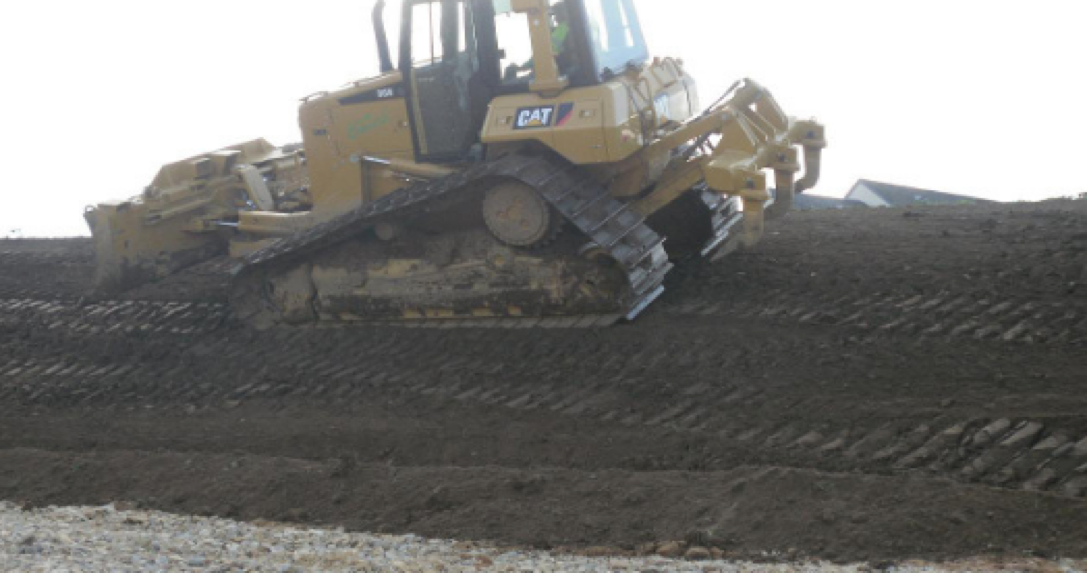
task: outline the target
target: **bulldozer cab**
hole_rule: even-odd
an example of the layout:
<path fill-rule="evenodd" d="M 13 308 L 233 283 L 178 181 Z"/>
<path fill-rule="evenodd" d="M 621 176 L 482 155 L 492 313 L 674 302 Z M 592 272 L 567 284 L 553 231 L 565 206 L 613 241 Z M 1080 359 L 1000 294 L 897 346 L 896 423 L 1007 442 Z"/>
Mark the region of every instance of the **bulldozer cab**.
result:
<path fill-rule="evenodd" d="M 536 91 L 545 97 L 555 97 L 567 88 L 596 85 L 632 66 L 639 66 L 648 60 L 648 51 L 632 0 L 403 0 L 401 18 L 399 67 L 404 77 L 412 135 L 417 160 L 423 162 L 452 162 L 466 159 L 477 144 L 490 101 L 497 96 Z M 374 17 L 380 53 L 388 53 L 381 17 Z M 383 68 L 392 66 L 383 56 Z M 383 1 L 374 10 L 382 10 Z"/>

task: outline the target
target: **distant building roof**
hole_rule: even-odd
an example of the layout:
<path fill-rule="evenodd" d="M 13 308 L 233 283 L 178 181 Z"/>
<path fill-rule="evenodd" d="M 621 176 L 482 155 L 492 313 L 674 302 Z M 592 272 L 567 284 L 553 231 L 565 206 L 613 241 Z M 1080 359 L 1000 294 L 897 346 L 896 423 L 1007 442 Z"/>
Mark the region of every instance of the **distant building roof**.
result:
<path fill-rule="evenodd" d="M 848 195 L 847 199 L 859 201 L 871 207 L 887 207 L 917 205 L 953 205 L 994 203 L 994 201 L 979 198 L 911 187 L 866 180 L 858 181 Z"/>
<path fill-rule="evenodd" d="M 846 199 L 827 197 L 805 193 L 796 196 L 794 206 L 798 210 L 804 211 L 811 210 L 837 209 L 858 208 L 867 208 L 866 204 L 860 201 Z"/>

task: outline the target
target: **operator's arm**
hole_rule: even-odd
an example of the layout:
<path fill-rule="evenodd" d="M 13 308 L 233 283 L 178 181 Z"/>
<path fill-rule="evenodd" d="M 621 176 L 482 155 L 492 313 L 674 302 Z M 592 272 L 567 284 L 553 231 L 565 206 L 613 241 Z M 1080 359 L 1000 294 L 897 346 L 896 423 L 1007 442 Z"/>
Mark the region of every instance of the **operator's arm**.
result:
<path fill-rule="evenodd" d="M 561 60 L 566 51 L 567 42 L 569 35 L 570 29 L 568 24 L 564 22 L 557 25 L 552 33 L 552 42 L 555 58 Z M 505 80 L 516 80 L 519 72 L 530 70 L 534 70 L 534 61 L 530 60 L 522 64 L 510 64 L 505 71 Z"/>

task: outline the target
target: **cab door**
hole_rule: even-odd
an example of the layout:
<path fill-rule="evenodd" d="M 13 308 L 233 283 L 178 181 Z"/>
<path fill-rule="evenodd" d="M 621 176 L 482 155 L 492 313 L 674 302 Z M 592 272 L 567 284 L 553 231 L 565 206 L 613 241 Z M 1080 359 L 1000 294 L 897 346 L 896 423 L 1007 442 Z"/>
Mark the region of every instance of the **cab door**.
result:
<path fill-rule="evenodd" d="M 453 161 L 466 157 L 471 147 L 478 139 L 478 131 L 473 124 L 470 85 L 479 67 L 476 53 L 474 25 L 465 0 L 413 0 L 404 3 L 403 26 L 401 48 L 401 69 L 407 81 L 410 121 L 417 160 L 431 162 Z"/>

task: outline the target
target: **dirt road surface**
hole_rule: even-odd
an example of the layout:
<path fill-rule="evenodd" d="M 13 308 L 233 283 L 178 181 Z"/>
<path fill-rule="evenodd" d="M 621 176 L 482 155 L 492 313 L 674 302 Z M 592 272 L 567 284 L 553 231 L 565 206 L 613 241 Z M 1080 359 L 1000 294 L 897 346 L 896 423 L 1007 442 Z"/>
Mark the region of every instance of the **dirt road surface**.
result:
<path fill-rule="evenodd" d="M 530 548 L 639 554 L 707 547 L 735 559 L 811 558 L 877 564 L 918 558 L 942 560 L 983 555 L 1050 558 L 1087 557 L 1087 201 L 1039 204 L 797 213 L 776 225 L 761 247 L 712 266 L 687 264 L 673 275 L 666 296 L 635 323 L 601 331 L 363 328 L 252 331 L 233 321 L 224 294 L 226 262 L 217 260 L 169 281 L 107 300 L 89 293 L 94 253 L 86 240 L 0 242 L 0 498 L 32 505 L 131 502 L 142 508 L 229 518 L 347 527 L 351 530 L 485 541 Z"/>

